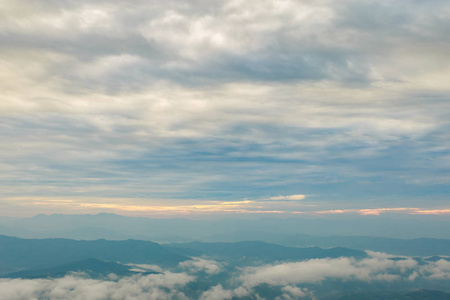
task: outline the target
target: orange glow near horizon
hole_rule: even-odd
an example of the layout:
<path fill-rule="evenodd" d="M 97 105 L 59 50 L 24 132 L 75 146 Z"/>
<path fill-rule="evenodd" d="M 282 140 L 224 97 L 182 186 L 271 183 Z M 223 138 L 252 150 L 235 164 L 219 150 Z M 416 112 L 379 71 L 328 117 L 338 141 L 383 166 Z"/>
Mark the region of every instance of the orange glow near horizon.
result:
<path fill-rule="evenodd" d="M 33 205 L 44 206 L 63 206 L 78 209 L 106 209 L 114 211 L 131 212 L 139 212 L 156 213 L 181 214 L 204 213 L 247 213 L 251 214 L 260 213 L 274 213 L 278 214 L 287 212 L 282 210 L 271 210 L 265 209 L 263 205 L 259 205 L 258 202 L 249 200 L 230 202 L 209 201 L 208 204 L 175 205 L 132 205 L 112 203 L 94 203 L 80 202 L 65 200 L 60 201 L 56 200 L 52 200 L 50 203 L 43 201 L 33 202 Z"/>
<path fill-rule="evenodd" d="M 335 214 L 356 213 L 362 215 L 380 215 L 381 213 L 392 212 L 406 212 L 407 214 L 424 215 L 437 215 L 450 214 L 450 209 L 432 209 L 410 208 L 377 208 L 373 209 L 355 209 L 337 210 L 333 210 L 317 211 L 313 213 L 320 214 Z"/>
<path fill-rule="evenodd" d="M 129 198 L 125 199 L 119 198 L 80 198 L 72 199 L 63 197 L 50 199 L 42 197 L 30 198 L 21 198 L 7 198 L 12 206 L 32 209 L 34 212 L 42 213 L 42 211 L 36 210 L 36 207 L 41 207 L 45 213 L 96 213 L 105 212 L 132 215 L 162 216 L 191 215 L 245 214 L 252 214 L 317 215 L 348 214 L 358 214 L 362 216 L 377 216 L 386 213 L 398 213 L 414 215 L 446 215 L 450 214 L 450 208 L 428 208 L 406 207 L 383 208 L 349 209 L 313 210 L 316 204 L 295 202 L 291 201 L 265 201 L 260 199 L 252 200 L 246 199 L 239 201 L 219 201 L 215 200 L 205 201 L 201 201 L 181 199 L 133 199 Z M 174 203 L 167 206 L 167 202 Z M 147 203 L 154 203 L 150 205 Z"/>

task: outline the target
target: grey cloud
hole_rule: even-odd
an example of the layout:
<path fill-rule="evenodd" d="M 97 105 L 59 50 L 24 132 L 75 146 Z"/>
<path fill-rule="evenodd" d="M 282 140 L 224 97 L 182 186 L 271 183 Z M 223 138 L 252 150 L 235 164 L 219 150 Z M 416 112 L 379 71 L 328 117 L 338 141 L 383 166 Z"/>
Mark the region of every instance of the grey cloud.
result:
<path fill-rule="evenodd" d="M 142 2 L 127 5 L 111 2 L 85 2 L 75 3 L 67 1 L 52 5 L 39 2 L 35 10 L 23 9 L 27 4 L 20 2 L 13 4 L 7 3 L 5 8 L 11 13 L 3 18 L 3 28 L 0 37 L 6 49 L 39 49 L 66 56 L 66 60 L 55 63 L 48 61 L 43 53 L 40 58 L 47 66 L 47 75 L 57 76 L 70 82 L 65 88 L 74 88 L 73 83 L 93 91 L 99 88 L 112 92 L 141 88 L 161 79 L 197 86 L 202 83 L 227 82 L 236 80 L 259 81 L 333 80 L 351 83 L 376 81 L 378 76 L 393 79 L 388 65 L 399 60 L 397 52 L 407 51 L 413 58 L 421 55 L 420 50 L 407 46 L 412 41 L 420 41 L 429 46 L 426 52 L 442 58 L 445 53 L 440 53 L 438 40 L 430 44 L 430 36 L 436 37 L 436 29 L 446 27 L 445 18 L 440 22 L 433 21 L 436 12 L 445 11 L 442 3 L 403 5 L 386 3 L 341 1 L 339 4 L 323 1 L 312 4 L 305 1 L 244 1 L 184 3 L 173 1 L 166 4 Z M 79 67 L 86 63 L 98 69 L 104 59 L 118 57 L 122 55 L 135 56 L 139 58 L 140 63 L 130 67 L 119 65 L 112 66 L 115 72 L 107 72 L 96 78 L 85 78 L 89 73 Z M 403 39 L 398 43 L 400 34 Z"/>
<path fill-rule="evenodd" d="M 3 117 L 3 141 L 12 148 L 21 147 L 21 152 L 10 151 L 4 155 L 16 157 L 17 167 L 26 156 L 35 161 L 37 157 L 42 157 L 35 167 L 49 160 L 57 168 L 68 167 L 75 171 L 81 167 L 96 168 L 105 168 L 105 174 L 120 176 L 128 167 L 119 170 L 114 163 L 127 164 L 133 170 L 138 166 L 133 163 L 139 161 L 142 167 L 165 163 L 164 158 L 217 160 L 234 160 L 294 162 L 306 161 L 314 165 L 295 171 L 321 170 L 320 161 L 358 156 L 362 159 L 379 155 L 386 149 L 410 143 L 427 135 L 438 126 L 444 112 L 435 110 L 443 105 L 430 103 L 421 106 L 430 112 L 425 116 L 417 114 L 415 105 L 409 106 L 403 102 L 390 106 L 388 113 L 383 105 L 371 102 L 383 97 L 384 93 L 374 90 L 369 102 L 358 103 L 354 90 L 344 90 L 326 86 L 320 88 L 322 92 L 334 93 L 335 97 L 346 98 L 350 103 L 337 106 L 330 101 L 321 100 L 321 95 L 314 95 L 315 89 L 270 86 L 262 89 L 255 86 L 237 86 L 214 91 L 198 91 L 187 89 L 172 89 L 169 93 L 164 86 L 147 94 L 114 98 L 89 95 L 81 98 L 61 94 L 61 101 L 44 100 L 24 102 L 30 105 L 20 107 L 20 102 L 15 103 L 15 110 L 24 109 L 28 114 Z M 280 92 L 296 95 L 297 101 L 276 94 Z M 48 157 L 48 151 L 53 151 L 54 155 Z M 51 109 L 52 113 L 43 113 Z M 435 141 L 440 145 L 444 141 Z M 346 167 L 347 173 L 352 169 Z"/>
<path fill-rule="evenodd" d="M 343 183 L 348 191 L 359 191 L 380 196 L 391 188 L 391 193 L 421 200 L 419 185 L 447 184 L 448 114 L 448 83 L 449 70 L 447 48 L 448 9 L 445 1 L 398 1 L 266 1 L 173 1 L 163 2 L 135 1 L 131 4 L 118 1 L 38 1 L 3 1 L 0 18 L 1 65 L 0 72 L 0 122 L 3 145 L 0 154 L 2 162 L 2 191 L 10 195 L 28 193 L 33 194 L 109 196 L 188 197 L 223 199 L 304 193 L 324 193 L 337 182 Z M 364 183 L 348 187 L 356 179 Z M 341 193 L 332 190 L 326 197 Z M 360 195 L 345 195 L 346 200 Z"/>

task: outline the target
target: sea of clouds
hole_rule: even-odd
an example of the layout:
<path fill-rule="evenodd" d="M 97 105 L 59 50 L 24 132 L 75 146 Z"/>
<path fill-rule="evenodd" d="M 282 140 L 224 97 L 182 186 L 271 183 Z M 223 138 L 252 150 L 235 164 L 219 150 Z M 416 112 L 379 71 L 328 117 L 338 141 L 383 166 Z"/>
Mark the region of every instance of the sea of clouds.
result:
<path fill-rule="evenodd" d="M 76 273 L 60 278 L 36 279 L 0 279 L 1 300 L 40 299 L 81 299 L 86 300 L 117 299 L 193 299 L 192 295 L 203 300 L 213 300 L 239 298 L 248 296 L 258 298 L 258 286 L 265 285 L 280 288 L 280 299 L 314 298 L 318 287 L 322 288 L 328 280 L 338 280 L 345 282 L 388 284 L 392 287 L 398 284 L 412 288 L 421 286 L 438 281 L 443 282 L 450 280 L 450 261 L 443 259 L 432 261 L 417 260 L 409 257 L 397 258 L 384 253 L 368 252 L 369 257 L 364 259 L 340 258 L 313 259 L 304 261 L 235 268 L 228 276 L 216 277 L 222 273 L 228 272 L 225 263 L 204 259 L 196 259 L 181 263 L 176 270 L 166 271 L 160 274 L 140 275 L 119 278 L 114 274 L 102 280 L 88 278 L 86 274 Z M 209 283 L 195 291 L 191 291 L 199 281 Z"/>

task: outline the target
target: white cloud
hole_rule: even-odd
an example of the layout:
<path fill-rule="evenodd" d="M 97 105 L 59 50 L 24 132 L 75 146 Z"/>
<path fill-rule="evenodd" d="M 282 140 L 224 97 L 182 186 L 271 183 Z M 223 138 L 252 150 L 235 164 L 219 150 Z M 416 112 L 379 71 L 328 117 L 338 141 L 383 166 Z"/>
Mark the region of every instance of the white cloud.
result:
<path fill-rule="evenodd" d="M 419 272 L 422 276 L 426 276 L 430 279 L 450 279 L 450 261 L 442 259 L 435 262 L 430 262 L 428 263 L 419 270 Z"/>
<path fill-rule="evenodd" d="M 236 297 L 239 298 L 249 296 L 251 296 L 253 291 L 243 286 L 240 286 L 234 289 L 230 290 L 224 289 L 221 284 L 217 284 L 219 285 L 214 286 L 208 290 L 202 293 L 200 299 L 203 300 L 221 300 L 232 299 Z"/>
<path fill-rule="evenodd" d="M 318 283 L 327 279 L 353 279 L 367 281 L 379 280 L 384 281 L 389 281 L 398 280 L 405 276 L 411 276 L 414 270 L 421 270 L 416 261 L 410 258 L 406 258 L 402 260 L 394 260 L 375 253 L 371 252 L 372 256 L 366 259 L 358 260 L 344 257 L 335 259 L 314 259 L 305 261 L 258 267 L 250 267 L 244 270 L 241 279 L 245 286 L 252 287 L 265 283 L 272 285 L 286 285 L 308 283 Z M 432 269 L 433 274 L 440 274 L 442 269 Z"/>
<path fill-rule="evenodd" d="M 369 257 L 364 259 L 345 258 L 329 259 L 314 259 L 306 261 L 285 263 L 243 268 L 239 277 L 232 281 L 235 285 L 231 288 L 225 288 L 220 284 L 213 287 L 203 293 L 201 299 L 205 300 L 220 299 L 231 299 L 235 297 L 241 297 L 252 295 L 257 297 L 255 287 L 262 284 L 268 284 L 274 287 L 280 287 L 281 296 L 276 299 L 297 299 L 308 297 L 315 299 L 315 293 L 326 288 L 326 280 L 356 281 L 372 282 L 377 281 L 378 285 L 385 283 L 391 286 L 398 284 L 406 286 L 417 283 L 410 283 L 419 279 L 434 280 L 450 280 L 450 263 L 446 260 L 440 260 L 436 262 L 428 262 L 419 265 L 416 260 L 409 257 L 402 258 L 384 253 L 374 252 L 368 252 Z"/>
<path fill-rule="evenodd" d="M 156 265 L 142 264 L 126 264 L 133 267 L 135 267 L 136 268 L 131 270 L 133 271 L 134 270 L 139 272 L 148 271 L 163 272 L 163 270 L 160 266 Z"/>
<path fill-rule="evenodd" d="M 181 287 L 194 280 L 195 277 L 182 273 L 172 273 L 168 272 L 164 274 L 156 274 L 144 276 L 137 276 L 122 278 L 116 282 L 112 281 L 103 281 L 70 276 L 57 279 L 36 279 L 32 280 L 18 279 L 0 279 L 0 299 L 9 300 L 38 299 L 48 299 L 52 300 L 61 299 L 93 300 L 108 299 L 168 299 L 188 299 L 185 295 L 177 290 Z"/>
<path fill-rule="evenodd" d="M 218 261 L 204 259 L 200 258 L 194 258 L 194 259 L 186 261 L 179 263 L 179 267 L 183 268 L 181 269 L 186 269 L 189 273 L 193 273 L 204 272 L 210 275 L 218 274 L 218 273 L 222 272 L 222 263 L 216 262 Z"/>
<path fill-rule="evenodd" d="M 208 290 L 203 293 L 202 294 L 200 299 L 203 300 L 219 300 L 232 299 L 233 295 L 233 293 L 231 290 L 227 290 L 223 289 L 222 284 L 221 286 L 220 284 Z"/>
<path fill-rule="evenodd" d="M 294 298 L 294 299 L 303 297 L 307 296 L 307 293 L 301 289 L 295 286 L 286 286 L 282 288 L 282 291 L 288 294 Z"/>
<path fill-rule="evenodd" d="M 314 295 L 321 289 L 327 289 L 326 280 L 340 280 L 357 284 L 361 281 L 372 283 L 376 281 L 378 286 L 385 284 L 391 287 L 399 284 L 406 286 L 423 287 L 450 279 L 450 262 L 444 259 L 419 264 L 410 257 L 400 258 L 382 253 L 370 252 L 370 257 L 363 259 L 346 258 L 328 259 L 318 259 L 253 267 L 238 268 L 230 279 L 216 282 L 210 281 L 211 287 L 204 292 L 196 291 L 200 300 L 221 300 L 253 296 L 257 297 L 257 285 L 267 284 L 279 289 L 280 295 L 279 299 L 298 299 L 309 297 L 314 299 Z M 0 279 L 0 300 L 45 299 L 53 300 L 60 299 L 85 299 L 89 300 L 106 299 L 118 300 L 123 299 L 189 299 L 182 291 L 186 285 L 198 279 L 194 275 L 203 270 L 210 274 L 216 274 L 218 262 L 196 259 L 179 266 L 185 272 L 181 273 L 166 272 L 162 274 L 154 274 L 145 276 L 137 275 L 129 277 L 117 278 L 110 277 L 110 281 L 89 279 L 81 274 L 76 274 L 55 279 Z M 139 265 L 144 268 L 155 266 Z"/>

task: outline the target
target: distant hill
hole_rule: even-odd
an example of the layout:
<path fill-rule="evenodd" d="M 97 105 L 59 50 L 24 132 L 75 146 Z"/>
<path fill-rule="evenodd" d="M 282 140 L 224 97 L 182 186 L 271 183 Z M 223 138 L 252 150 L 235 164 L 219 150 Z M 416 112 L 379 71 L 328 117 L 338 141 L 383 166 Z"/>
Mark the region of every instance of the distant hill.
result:
<path fill-rule="evenodd" d="M 234 242 L 256 240 L 291 247 L 309 247 L 313 246 L 325 248 L 342 247 L 360 250 L 368 250 L 385 252 L 400 255 L 421 256 L 450 255 L 450 239 L 440 239 L 436 237 L 449 238 L 450 232 L 441 229 L 450 227 L 450 219 L 442 217 L 414 216 L 404 216 L 399 219 L 379 216 L 373 217 L 358 217 L 334 219 L 313 219 L 306 217 L 289 218 L 233 219 L 203 220 L 190 220 L 178 218 L 170 219 L 160 219 L 137 217 L 130 217 L 106 213 L 92 215 L 65 215 L 61 214 L 39 215 L 29 218 L 16 218 L 0 217 L 0 235 L 14 236 L 24 238 L 62 238 L 84 240 L 106 239 L 111 240 L 124 240 L 128 239 L 154 241 L 163 243 L 200 241 L 207 242 Z M 0 269 L 3 267 L 0 260 Z M 427 237 L 426 239 L 416 237 Z"/>
<path fill-rule="evenodd" d="M 348 236 L 344 237 L 338 236 L 328 236 L 322 237 L 299 235 L 295 235 L 286 238 L 283 244 L 285 243 L 297 246 L 315 245 L 321 247 L 333 247 L 340 246 L 355 249 L 376 251 L 399 255 L 420 256 L 443 255 L 450 255 L 450 240 L 444 239 L 432 239 L 428 238 L 410 239 L 398 239 L 379 237 L 355 236 Z"/>
<path fill-rule="evenodd" d="M 94 241 L 80 241 L 64 239 L 23 239 L 5 236 L 0 236 L 0 274 L 5 274 L 20 270 L 31 269 L 42 269 L 61 265 L 92 258 L 106 261 L 128 263 L 157 264 L 163 266 L 176 266 L 179 262 L 184 261 L 190 258 L 176 251 L 153 242 L 133 240 L 117 241 L 98 240 Z"/>
<path fill-rule="evenodd" d="M 104 278 L 110 274 L 114 274 L 120 276 L 128 276 L 136 274 L 138 272 L 130 271 L 131 267 L 112 262 L 107 262 L 92 258 L 84 260 L 49 268 L 20 271 L 0 276 L 6 278 L 24 278 L 28 279 L 41 278 L 54 278 L 61 277 L 74 272 L 82 272 L 87 274 L 91 278 L 96 278 L 100 279 Z M 155 274 L 158 272 L 145 272 L 142 274 Z"/>
<path fill-rule="evenodd" d="M 338 248 L 324 249 L 317 247 L 300 248 L 288 247 L 257 241 L 242 241 L 244 242 L 226 243 L 223 242 L 213 243 L 193 242 L 189 243 L 175 243 L 167 245 L 188 255 L 199 256 L 204 255 L 212 257 L 216 259 L 231 260 L 257 260 L 269 262 L 290 260 L 295 261 L 317 258 L 335 258 L 343 256 L 361 258 L 368 256 L 364 251 L 355 250 L 344 248 Z"/>
<path fill-rule="evenodd" d="M 180 262 L 188 260 L 195 256 L 208 256 L 215 259 L 243 263 L 258 261 L 270 263 L 278 261 L 298 261 L 307 259 L 328 257 L 333 258 L 344 256 L 360 258 L 367 256 L 364 251 L 341 248 L 322 249 L 318 247 L 300 248 L 288 247 L 256 241 L 249 241 L 233 243 L 208 243 L 196 242 L 161 245 L 153 242 L 133 240 L 117 241 L 98 240 L 94 241 L 80 241 L 64 239 L 23 239 L 5 236 L 0 236 L 0 275 L 31 278 L 46 276 L 58 276 L 70 271 L 89 270 L 89 266 L 93 266 L 92 271 L 98 275 L 108 272 L 124 274 L 129 270 L 120 265 L 112 264 L 107 262 L 117 263 L 155 264 L 160 266 L 171 267 L 177 266 Z"/>
<path fill-rule="evenodd" d="M 303 247 L 314 246 L 327 248 L 332 247 L 343 247 L 360 250 L 369 250 L 399 255 L 418 256 L 450 255 L 450 239 L 433 239 L 429 238 L 407 239 L 398 239 L 381 237 L 359 236 L 315 236 L 304 234 L 287 234 L 277 233 L 277 234 L 258 231 L 238 231 L 230 233 L 210 236 L 206 239 L 209 241 L 242 241 L 251 239 L 255 239 L 276 244 L 293 247 Z"/>
<path fill-rule="evenodd" d="M 113 240 L 133 239 L 170 242 L 206 241 L 205 237 L 212 236 L 226 235 L 231 232 L 237 232 L 243 230 L 283 236 L 295 235 L 300 233 L 315 236 L 382 236 L 394 238 L 405 238 L 409 239 L 422 237 L 450 239 L 450 232 L 441 229 L 450 227 L 450 219 L 444 216 L 407 215 L 393 218 L 388 216 L 324 216 L 320 218 L 304 216 L 298 216 L 291 218 L 283 218 L 267 217 L 255 219 L 234 218 L 222 218 L 211 220 L 191 220 L 179 218 L 166 219 L 160 218 L 131 217 L 107 213 L 98 214 L 72 215 L 59 214 L 45 215 L 43 214 L 28 218 L 10 218 L 0 216 L 0 234 L 25 238 L 45 238 L 96 239 L 103 238 Z M 241 240 L 261 240 L 261 237 L 247 237 Z M 218 241 L 227 241 L 223 239 Z"/>
<path fill-rule="evenodd" d="M 16 218 L 0 217 L 0 235 L 14 236 L 24 238 L 62 238 L 84 240 L 106 239 L 111 240 L 124 240 L 128 239 L 154 241 L 163 243 L 200 241 L 207 242 L 234 242 L 256 240 L 292 247 L 309 247 L 314 246 L 323 248 L 342 247 L 360 250 L 368 250 L 385 252 L 400 255 L 421 256 L 450 255 L 450 232 L 441 229 L 450 227 L 450 220 L 444 217 L 416 216 L 403 216 L 399 218 L 391 218 L 382 216 L 311 218 L 304 216 L 293 218 L 229 219 L 207 220 L 189 220 L 180 218 L 168 219 L 161 219 L 137 217 L 130 217 L 107 213 L 101 213 L 94 215 L 65 215 L 61 214 L 39 215 L 29 218 Z M 0 260 L 0 269 L 3 267 Z"/>
<path fill-rule="evenodd" d="M 418 290 L 420 291 L 402 293 L 398 292 L 383 293 L 367 292 L 361 292 L 355 293 L 341 297 L 340 300 L 393 300 L 450 300 L 450 293 L 440 291 L 430 290 Z"/>

